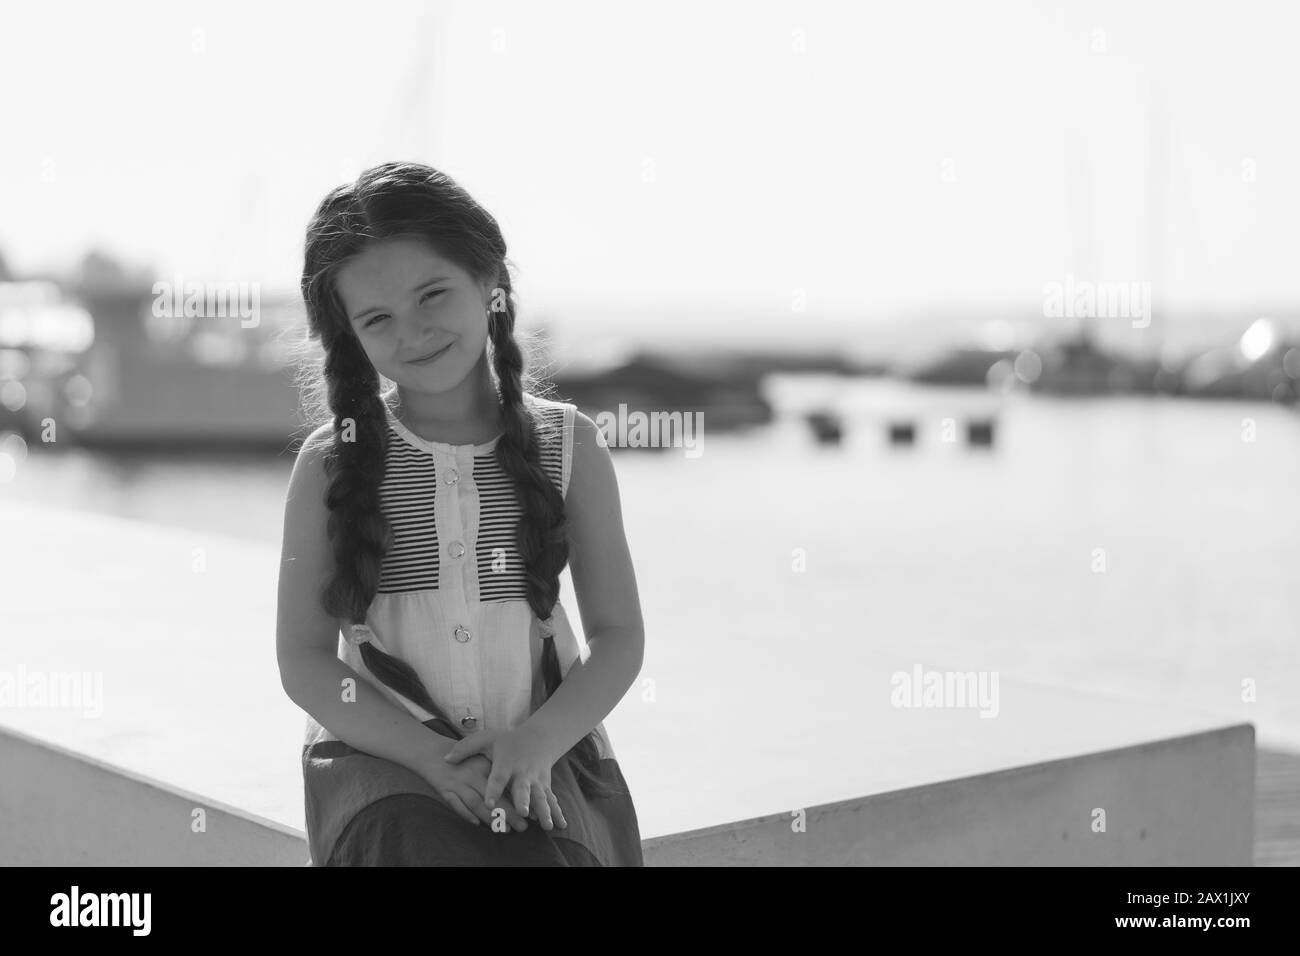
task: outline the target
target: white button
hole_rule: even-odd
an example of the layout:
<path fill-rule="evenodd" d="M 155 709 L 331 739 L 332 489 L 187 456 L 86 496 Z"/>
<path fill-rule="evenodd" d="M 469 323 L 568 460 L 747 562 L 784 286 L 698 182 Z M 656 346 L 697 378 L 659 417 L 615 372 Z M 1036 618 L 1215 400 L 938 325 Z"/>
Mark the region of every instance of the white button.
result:
<path fill-rule="evenodd" d="M 445 478 L 445 483 L 449 485 L 453 485 L 457 483 L 459 479 L 459 475 L 458 470 L 454 468 L 450 468 L 446 473 Z"/>
<path fill-rule="evenodd" d="M 464 643 L 470 640 L 471 635 L 468 629 L 463 626 L 457 626 L 454 632 L 455 639 L 460 643 Z"/>
<path fill-rule="evenodd" d="M 451 557 L 456 558 L 462 557 L 465 553 L 466 549 L 462 542 L 458 541 L 452 541 L 448 547 L 448 551 Z"/>

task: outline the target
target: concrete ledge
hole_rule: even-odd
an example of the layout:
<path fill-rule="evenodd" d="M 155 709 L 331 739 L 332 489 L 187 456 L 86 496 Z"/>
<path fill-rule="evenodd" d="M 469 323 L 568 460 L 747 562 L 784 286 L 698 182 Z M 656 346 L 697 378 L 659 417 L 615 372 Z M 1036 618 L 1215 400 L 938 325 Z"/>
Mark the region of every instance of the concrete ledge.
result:
<path fill-rule="evenodd" d="M 0 733 L 0 866 L 302 866 L 309 856 L 304 835 L 296 830 L 5 728 Z M 205 830 L 194 832 L 200 818 Z"/>
<path fill-rule="evenodd" d="M 1117 698 L 1021 678 L 1002 666 L 1019 652 L 915 640 L 894 609 L 861 633 L 823 640 L 778 626 L 758 610 L 706 640 L 686 639 L 687 622 L 665 617 L 645 671 L 658 693 L 629 693 L 606 723 L 636 803 L 649 863 L 715 863 L 1232 863 L 1248 864 L 1255 705 L 1239 703 L 1232 681 L 1195 713 L 1155 693 Z M 73 706 L 0 705 L 0 863 L 303 865 L 300 754 L 304 714 L 283 693 L 274 659 L 276 548 L 227 536 L 0 500 L 0 523 L 7 529 L 0 570 L 21 597 L 7 607 L 0 654 L 21 675 L 93 674 L 105 688 L 92 713 Z M 924 673 L 998 679 L 992 706 L 903 706 L 895 700 L 896 678 Z M 1107 834 L 1087 830 L 1094 806 L 1107 810 Z M 936 619 L 939 632 L 960 633 L 960 614 Z M 806 809 L 808 831 L 792 833 L 790 813 Z M 206 834 L 190 831 L 196 808 L 206 809 Z M 813 596 L 793 589 L 779 598 L 788 605 Z M 1276 713 L 1259 717 L 1258 727 L 1279 726 Z M 959 660 L 932 660 L 946 646 Z"/>
<path fill-rule="evenodd" d="M 805 808 L 806 829 L 794 832 L 794 811 L 645 840 L 646 865 L 1118 865 L 1251 865 L 1254 834 L 1255 732 L 1248 724 Z M 0 864 L 15 865 L 303 866 L 309 859 L 304 835 L 299 831 L 9 730 L 0 731 Z M 1106 832 L 1092 832 L 1094 808 L 1106 810 Z M 202 809 L 205 832 L 192 829 Z"/>
<path fill-rule="evenodd" d="M 1252 865 L 1254 827 L 1255 727 L 1245 724 L 1214 731 L 806 808 L 806 832 L 795 832 L 793 812 L 662 837 L 645 842 L 646 864 L 661 866 L 722 865 L 802 866 L 815 865 L 1015 865 L 1019 866 L 1078 865 L 1135 866 Z M 1106 810 L 1106 832 L 1092 832 L 1094 807 Z"/>

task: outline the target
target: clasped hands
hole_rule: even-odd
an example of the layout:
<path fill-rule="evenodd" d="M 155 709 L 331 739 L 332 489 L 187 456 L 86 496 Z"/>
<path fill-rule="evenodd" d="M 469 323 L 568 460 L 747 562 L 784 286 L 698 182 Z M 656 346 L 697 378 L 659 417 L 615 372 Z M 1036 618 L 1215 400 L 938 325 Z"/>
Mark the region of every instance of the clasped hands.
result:
<path fill-rule="evenodd" d="M 483 730 L 455 742 L 427 777 L 438 793 L 460 816 L 475 824 L 481 821 L 492 826 L 494 809 L 500 806 L 510 827 L 520 832 L 527 828 L 526 818 L 537 820 L 545 830 L 567 827 L 567 822 L 551 786 L 551 769 L 558 760 L 537 734 L 523 726 L 509 731 Z"/>

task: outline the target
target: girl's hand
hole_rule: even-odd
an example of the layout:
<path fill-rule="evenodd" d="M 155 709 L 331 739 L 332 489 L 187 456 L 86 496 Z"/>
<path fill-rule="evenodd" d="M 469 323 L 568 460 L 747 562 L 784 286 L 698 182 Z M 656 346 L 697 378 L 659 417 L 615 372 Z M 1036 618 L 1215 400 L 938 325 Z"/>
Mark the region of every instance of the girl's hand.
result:
<path fill-rule="evenodd" d="M 567 822 L 551 787 L 551 769 L 558 758 L 547 751 L 539 739 L 522 727 L 511 731 L 480 731 L 453 744 L 444 759 L 452 766 L 473 755 L 482 754 L 491 760 L 491 769 L 483 795 L 484 803 L 491 808 L 508 788 L 512 799 L 521 814 L 538 820 L 544 829 L 567 828 Z"/>
<path fill-rule="evenodd" d="M 483 797 L 492 764 L 487 757 L 475 756 L 458 764 L 451 764 L 440 759 L 423 774 L 439 795 L 457 814 L 471 824 L 477 824 L 480 820 L 490 827 L 494 821 L 493 810 L 486 803 Z M 507 824 L 519 833 L 528 828 L 528 822 L 508 801 L 502 804 Z"/>

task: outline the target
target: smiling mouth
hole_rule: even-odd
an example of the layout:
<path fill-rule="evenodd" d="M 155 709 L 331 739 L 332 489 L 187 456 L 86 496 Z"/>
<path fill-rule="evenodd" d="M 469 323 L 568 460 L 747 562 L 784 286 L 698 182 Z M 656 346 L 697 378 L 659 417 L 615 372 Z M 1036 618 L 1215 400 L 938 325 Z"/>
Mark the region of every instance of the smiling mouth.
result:
<path fill-rule="evenodd" d="M 409 364 L 426 364 L 432 361 L 444 353 L 451 348 L 451 343 L 436 352 L 415 360 L 410 360 Z"/>

